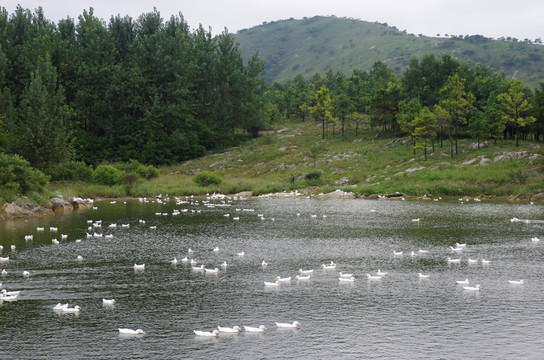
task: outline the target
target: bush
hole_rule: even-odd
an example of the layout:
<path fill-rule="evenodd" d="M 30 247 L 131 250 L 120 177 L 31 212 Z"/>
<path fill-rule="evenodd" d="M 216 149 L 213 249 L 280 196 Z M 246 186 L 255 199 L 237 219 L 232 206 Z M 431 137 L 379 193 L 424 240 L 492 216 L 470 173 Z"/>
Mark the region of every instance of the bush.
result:
<path fill-rule="evenodd" d="M 88 181 L 91 177 L 93 172 L 92 167 L 82 162 L 74 161 L 70 162 L 56 165 L 47 169 L 46 172 L 51 178 L 52 181 L 66 180 L 71 181 L 79 180 L 80 181 Z"/>
<path fill-rule="evenodd" d="M 160 174 L 158 169 L 152 165 L 144 166 L 146 165 L 141 164 L 133 171 L 137 174 L 143 178 L 148 179 L 148 180 L 152 178 L 158 177 Z"/>
<path fill-rule="evenodd" d="M 316 181 L 320 179 L 322 174 L 320 173 L 322 172 L 315 171 L 313 172 L 311 172 L 305 175 L 305 179 L 309 181 Z"/>
<path fill-rule="evenodd" d="M 0 152 L 0 188 L 3 188 L 7 193 L 25 195 L 30 192 L 43 192 L 44 187 L 48 182 L 48 177 L 40 171 L 32 168 L 29 162 L 23 158 L 17 155 L 8 155 Z"/>
<path fill-rule="evenodd" d="M 198 185 L 203 187 L 213 185 L 218 185 L 221 183 L 222 179 L 217 175 L 211 172 L 207 171 L 204 171 L 199 173 L 193 177 L 193 181 Z"/>
<path fill-rule="evenodd" d="M 92 182 L 94 183 L 106 185 L 114 185 L 121 184 L 124 180 L 125 176 L 125 172 L 116 168 L 111 165 L 100 165 L 92 172 Z"/>
<path fill-rule="evenodd" d="M 133 159 L 128 162 L 124 162 L 114 163 L 114 167 L 126 173 L 132 173 L 142 178 L 148 179 L 154 178 L 159 176 L 160 174 L 158 169 L 152 165 L 146 166 L 137 160 L 133 160 Z"/>
<path fill-rule="evenodd" d="M 322 175 L 322 173 L 318 171 L 312 171 L 314 172 L 307 173 L 305 176 L 305 178 L 309 185 L 316 186 L 320 184 L 320 180 Z"/>

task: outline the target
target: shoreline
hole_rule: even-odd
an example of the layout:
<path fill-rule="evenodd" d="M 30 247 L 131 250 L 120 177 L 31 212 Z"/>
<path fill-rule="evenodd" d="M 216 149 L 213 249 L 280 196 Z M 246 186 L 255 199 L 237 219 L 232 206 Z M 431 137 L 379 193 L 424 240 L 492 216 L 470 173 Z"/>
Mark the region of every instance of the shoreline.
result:
<path fill-rule="evenodd" d="M 233 198 L 231 197 L 259 199 L 273 198 L 278 199 L 308 198 L 315 199 L 339 199 L 378 200 L 396 200 L 400 201 L 404 200 L 417 201 L 437 201 L 441 200 L 450 201 L 460 201 L 464 202 L 485 200 L 490 201 L 510 203 L 544 204 L 544 193 L 534 194 L 522 194 L 506 196 L 487 195 L 477 196 L 438 196 L 430 195 L 412 196 L 400 193 L 380 194 L 374 194 L 366 196 L 359 196 L 354 193 L 338 190 L 328 193 L 317 193 L 306 192 L 309 189 L 305 189 L 305 192 L 291 191 L 292 192 L 279 192 L 255 196 L 249 191 L 232 194 L 214 194 L 217 198 L 224 197 Z M 20 200 L 1 206 L 0 222 L 38 217 L 54 216 L 69 211 L 92 208 L 94 201 L 112 201 L 135 200 L 141 197 L 99 197 L 95 199 L 72 198 L 70 201 L 61 196 L 50 199 L 52 204 L 49 208 Z M 186 198 L 205 198 L 210 195 L 191 195 L 189 196 L 178 196 Z"/>

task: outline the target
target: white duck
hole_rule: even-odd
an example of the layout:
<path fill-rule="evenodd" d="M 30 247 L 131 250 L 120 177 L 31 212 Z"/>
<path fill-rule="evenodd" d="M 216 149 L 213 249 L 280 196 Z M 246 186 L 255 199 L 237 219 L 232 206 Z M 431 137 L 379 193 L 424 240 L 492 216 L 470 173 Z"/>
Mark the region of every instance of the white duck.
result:
<path fill-rule="evenodd" d="M 279 286 L 280 284 L 280 282 L 279 281 L 271 282 L 266 282 L 265 280 L 264 285 L 267 286 Z"/>
<path fill-rule="evenodd" d="M 218 268 L 210 269 L 205 268 L 205 273 L 210 274 L 217 274 L 219 273 L 219 269 Z"/>
<path fill-rule="evenodd" d="M 262 267 L 267 267 L 268 264 L 263 260 L 261 264 Z"/>
<path fill-rule="evenodd" d="M 469 291 L 479 291 L 481 288 L 481 284 L 480 286 L 479 284 L 474 287 L 467 286 L 463 286 L 463 289 Z"/>
<path fill-rule="evenodd" d="M 68 308 L 69 304 L 67 303 L 63 304 L 61 303 L 57 303 L 53 308 L 53 310 L 61 310 L 63 308 Z"/>
<path fill-rule="evenodd" d="M 219 335 L 219 330 L 215 329 L 212 332 L 206 331 L 193 330 L 195 335 L 200 336 L 211 337 L 215 337 Z"/>
<path fill-rule="evenodd" d="M 354 282 L 355 278 L 353 277 L 340 277 L 338 278 L 340 282 Z"/>
<path fill-rule="evenodd" d="M 299 273 L 304 274 L 309 274 L 313 273 L 313 269 L 303 270 L 304 269 L 299 269 Z"/>
<path fill-rule="evenodd" d="M 278 281 L 283 282 L 287 282 L 291 281 L 291 277 L 289 277 L 281 278 L 280 276 L 276 276 L 275 280 Z"/>
<path fill-rule="evenodd" d="M 302 276 L 304 275 L 296 275 L 295 278 L 295 280 L 303 281 L 306 280 L 310 280 L 310 275 Z"/>
<path fill-rule="evenodd" d="M 228 265 L 226 261 L 224 261 L 221 265 L 221 266 L 223 269 L 227 268 Z"/>
<path fill-rule="evenodd" d="M 145 263 L 143 264 L 134 264 L 133 269 L 134 267 L 134 271 L 141 271 L 145 270 Z"/>
<path fill-rule="evenodd" d="M 103 306 L 114 306 L 116 304 L 116 300 L 114 299 L 109 299 L 103 298 L 102 300 Z"/>
<path fill-rule="evenodd" d="M 467 278 L 468 279 L 457 281 L 456 280 L 456 284 L 461 285 L 468 285 L 469 283 L 469 279 Z"/>
<path fill-rule="evenodd" d="M 18 295 L 6 295 L 0 294 L 0 302 L 3 301 L 16 301 L 18 297 Z"/>
<path fill-rule="evenodd" d="M 297 321 L 292 322 L 294 323 L 279 323 L 277 322 L 275 323 L 278 328 L 297 328 L 301 327 L 301 323 Z"/>
<path fill-rule="evenodd" d="M 169 262 L 173 265 L 176 265 L 178 262 L 177 258 L 174 258 L 174 259 Z"/>
<path fill-rule="evenodd" d="M 336 268 L 336 264 L 331 265 L 327 265 L 323 264 L 321 265 L 322 269 L 327 270 L 331 270 Z"/>
<path fill-rule="evenodd" d="M 524 284 L 524 280 L 508 280 L 509 284 L 519 285 L 523 285 Z"/>
<path fill-rule="evenodd" d="M 79 313 L 80 311 L 80 306 L 76 305 L 74 308 L 66 307 L 64 307 L 60 308 L 61 311 L 65 313 Z"/>
<path fill-rule="evenodd" d="M 237 255 L 235 256 L 244 256 L 245 254 L 245 252 L 243 251 L 235 254 Z"/>
<path fill-rule="evenodd" d="M 449 257 L 446 259 L 448 263 L 460 263 L 461 259 L 459 258 L 453 259 Z"/>
<path fill-rule="evenodd" d="M 382 272 L 379 268 L 377 271 L 377 275 L 380 276 L 388 276 L 388 272 Z"/>
<path fill-rule="evenodd" d="M 20 291 L 7 291 L 6 289 L 2 289 L 1 292 L 1 293 L 4 297 L 7 296 L 18 296 L 20 293 Z"/>
<path fill-rule="evenodd" d="M 428 274 L 418 273 L 418 277 L 421 278 L 429 278 L 430 276 L 430 274 Z"/>
<path fill-rule="evenodd" d="M 218 328 L 219 332 L 224 333 L 239 333 L 241 330 L 242 329 L 238 326 L 228 327 L 224 327 L 218 326 Z"/>
<path fill-rule="evenodd" d="M 30 275 L 29 271 L 23 271 L 22 276 L 23 274 L 23 276 L 28 278 Z"/>
<path fill-rule="evenodd" d="M 353 274 L 351 273 L 344 273 L 340 272 L 338 273 L 339 277 L 345 277 L 350 278 L 348 277 L 353 277 Z"/>
<path fill-rule="evenodd" d="M 375 280 L 381 280 L 382 278 L 382 277 L 377 275 L 375 276 L 374 276 L 370 274 L 366 274 L 368 280 L 372 281 Z"/>
<path fill-rule="evenodd" d="M 145 333 L 142 329 L 138 329 L 134 330 L 129 328 L 118 328 L 119 334 L 126 335 L 144 335 Z"/>
<path fill-rule="evenodd" d="M 244 326 L 244 330 L 247 332 L 257 332 L 261 333 L 268 329 L 263 325 L 261 325 L 258 327 Z"/>

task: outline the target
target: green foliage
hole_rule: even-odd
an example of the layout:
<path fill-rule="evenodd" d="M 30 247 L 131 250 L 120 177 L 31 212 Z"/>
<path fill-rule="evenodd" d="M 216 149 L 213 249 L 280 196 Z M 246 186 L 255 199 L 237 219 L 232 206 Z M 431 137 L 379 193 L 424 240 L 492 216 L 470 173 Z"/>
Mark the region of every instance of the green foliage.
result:
<path fill-rule="evenodd" d="M 92 9 L 83 11 L 76 25 L 72 19 L 61 20 L 58 25 L 45 20 L 42 9 L 33 12 L 19 7 L 11 18 L 4 10 L 0 28 L 2 35 L 0 54 L 0 118 L 7 127 L 0 129 L 0 150 L 9 145 L 7 150 L 22 155 L 38 168 L 45 169 L 73 158 L 95 165 L 105 162 L 123 162 L 134 159 L 146 164 L 171 164 L 201 156 L 208 151 L 239 143 L 240 138 L 234 134 L 241 131 L 255 135 L 259 129 L 267 126 L 263 108 L 264 76 L 264 62 L 255 55 L 246 62 L 242 59 L 238 45 L 227 32 L 215 38 L 201 26 L 197 31 L 191 31 L 181 15 L 171 17 L 168 21 L 164 21 L 157 10 L 142 15 L 136 20 L 118 15 L 110 19 L 109 24 L 96 17 Z M 155 176 L 153 169 L 140 169 L 143 177 Z"/>
<path fill-rule="evenodd" d="M 0 153 L 0 187 L 3 192 L 3 196 L 13 197 L 20 194 L 25 195 L 31 192 L 42 192 L 48 181 L 48 177 L 40 171 L 34 169 L 30 166 L 29 162 L 17 155 L 11 155 Z"/>
<path fill-rule="evenodd" d="M 313 171 L 308 173 L 304 175 L 304 177 L 309 185 L 314 186 L 316 186 L 320 184 L 320 181 L 322 177 L 322 173 L 319 171 Z"/>
<path fill-rule="evenodd" d="M 92 167 L 80 161 L 70 161 L 70 162 L 58 164 L 50 167 L 45 170 L 46 174 L 50 176 L 52 181 L 66 180 L 69 181 L 90 181 L 93 171 Z"/>
<path fill-rule="evenodd" d="M 221 183 L 222 179 L 218 175 L 208 171 L 202 171 L 194 176 L 193 178 L 193 182 L 200 186 L 205 187 L 212 185 L 218 185 Z"/>
<path fill-rule="evenodd" d="M 147 165 L 147 166 L 143 164 L 137 160 L 132 159 L 127 162 L 119 162 L 114 164 L 113 166 L 118 169 L 128 174 L 132 173 L 144 179 L 150 179 L 158 177 L 160 175 L 159 171 L 155 166 L 151 165 Z"/>
<path fill-rule="evenodd" d="M 92 174 L 91 178 L 93 183 L 107 185 L 117 185 L 123 183 L 126 173 L 123 171 L 118 169 L 111 165 L 102 164 L 96 167 Z"/>

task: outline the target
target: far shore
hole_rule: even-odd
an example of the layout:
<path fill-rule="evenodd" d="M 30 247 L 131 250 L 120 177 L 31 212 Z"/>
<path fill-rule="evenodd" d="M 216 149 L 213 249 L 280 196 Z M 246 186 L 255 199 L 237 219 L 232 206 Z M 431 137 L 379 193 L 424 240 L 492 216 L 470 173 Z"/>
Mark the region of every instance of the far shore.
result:
<path fill-rule="evenodd" d="M 544 194 L 529 194 L 505 196 L 486 195 L 478 196 L 435 196 L 431 195 L 413 196 L 400 193 L 382 194 L 374 194 L 366 196 L 357 195 L 353 193 L 338 190 L 328 193 L 312 193 L 304 189 L 302 192 L 296 191 L 273 193 L 255 196 L 250 192 L 244 192 L 233 194 L 220 194 L 181 196 L 160 195 L 152 197 L 148 197 L 148 199 L 175 197 L 187 199 L 191 198 L 196 199 L 205 199 L 209 197 L 222 198 L 261 199 L 270 198 L 279 199 L 308 198 L 325 200 L 330 199 L 387 200 L 395 200 L 400 201 L 404 200 L 419 201 L 449 201 L 473 202 L 486 201 L 515 203 L 538 204 L 544 204 Z M 87 209 L 92 207 L 94 201 L 119 201 L 136 200 L 141 197 L 98 197 L 94 199 L 87 199 L 88 202 L 73 206 L 71 201 L 67 201 L 62 207 L 58 203 L 53 201 L 50 207 L 39 206 L 31 203 L 19 200 L 9 204 L 4 204 L 1 210 L 0 221 L 6 221 L 36 217 L 41 217 L 52 216 L 79 209 Z"/>

